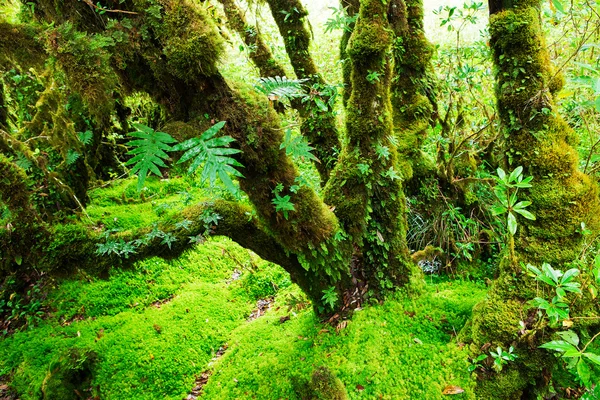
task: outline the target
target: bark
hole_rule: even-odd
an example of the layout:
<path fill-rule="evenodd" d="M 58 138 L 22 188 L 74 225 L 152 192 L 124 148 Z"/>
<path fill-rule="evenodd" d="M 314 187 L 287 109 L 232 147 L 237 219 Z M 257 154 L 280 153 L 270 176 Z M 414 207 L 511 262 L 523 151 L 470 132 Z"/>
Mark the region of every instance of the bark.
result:
<path fill-rule="evenodd" d="M 509 256 L 500 263 L 500 277 L 494 284 L 486 300 L 474 307 L 472 320 L 465 328 L 462 334 L 475 354 L 479 354 L 481 346 L 488 343 L 505 349 L 513 345 L 519 358 L 500 373 L 492 375 L 478 382 L 478 396 L 482 398 L 515 399 L 531 395 L 534 391 L 531 382 L 539 381 L 545 371 L 550 371 L 556 358 L 538 347 L 544 340 L 540 332 L 551 332 L 543 319 L 534 318 L 538 310 L 527 302 L 537 295 L 536 283 L 524 274 L 520 262 L 539 266 L 543 262 L 551 263 L 554 268 L 565 270 L 567 263 L 578 258 L 583 238 L 579 231 L 582 221 L 593 230 L 598 230 L 598 191 L 595 183 L 578 170 L 578 156 L 573 146 L 577 141 L 574 132 L 559 115 L 553 96 L 562 86 L 561 79 L 551 66 L 546 48 L 540 17 L 540 2 L 532 0 L 512 1 L 510 9 L 505 3 L 490 3 L 492 14 L 490 20 L 491 46 L 497 71 L 496 94 L 499 112 L 506 138 L 506 149 L 510 170 L 520 165 L 524 167 L 527 175 L 533 175 L 532 188 L 523 192 L 521 200 L 530 200 L 533 204 L 528 208 L 538 219 L 531 221 L 518 217 L 519 228 L 514 241 L 516 260 Z M 595 302 L 585 293 L 571 308 L 571 314 L 593 309 Z M 577 323 L 577 329 L 586 329 L 586 323 Z M 519 330 L 519 321 L 524 321 L 526 328 Z"/>
<path fill-rule="evenodd" d="M 5 129 L 6 129 L 8 122 L 8 115 L 5 102 L 4 87 L 2 80 L 0 80 L 0 128 Z"/>
<path fill-rule="evenodd" d="M 329 175 L 337 160 L 337 154 L 340 149 L 340 145 L 335 118 L 334 108 L 330 101 L 330 96 L 321 94 L 322 89 L 327 84 L 316 67 L 309 50 L 311 34 L 306 27 L 306 18 L 308 14 L 299 0 L 268 0 L 272 15 L 278 27 L 291 63 L 296 75 L 300 79 L 307 79 L 311 89 L 311 100 L 300 106 L 298 110 L 303 120 L 301 131 L 315 149 L 315 156 L 321 161 L 315 165 L 324 184 L 328 181 Z M 313 100 L 314 96 L 327 105 L 326 110 L 321 109 Z"/>

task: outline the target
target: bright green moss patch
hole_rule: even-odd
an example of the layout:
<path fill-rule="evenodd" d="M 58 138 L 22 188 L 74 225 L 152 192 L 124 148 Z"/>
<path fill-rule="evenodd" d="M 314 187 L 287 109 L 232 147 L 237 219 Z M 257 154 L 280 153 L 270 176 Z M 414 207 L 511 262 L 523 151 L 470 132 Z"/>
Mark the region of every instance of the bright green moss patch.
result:
<path fill-rule="evenodd" d="M 248 324 L 242 325 L 232 333 L 227 352 L 214 368 L 214 373 L 205 389 L 204 399 L 240 398 L 277 399 L 297 399 L 298 388 L 308 384 L 315 369 L 324 365 L 344 384 L 350 399 L 435 399 L 443 397 L 441 393 L 446 385 L 458 385 L 467 391 L 455 398 L 473 398 L 473 383 L 467 371 L 468 364 L 466 349 L 460 349 L 452 339 L 453 333 L 461 328 L 469 316 L 472 306 L 483 298 L 485 291 L 483 287 L 469 282 L 450 282 L 430 286 L 422 297 L 412 299 L 402 294 L 380 306 L 369 307 L 356 313 L 345 329 L 338 335 L 332 327 L 318 323 L 311 311 L 302 311 L 295 315 L 290 313 L 283 303 L 288 295 L 280 294 L 274 312 Z M 290 314 L 291 320 L 281 324 L 280 317 Z M 292 288 L 290 295 L 298 295 Z"/>
<path fill-rule="evenodd" d="M 277 285 L 290 280 L 288 276 L 244 249 L 225 239 L 214 239 L 170 263 L 155 258 L 138 263 L 131 271 L 114 271 L 109 279 L 101 280 L 80 276 L 57 283 L 45 303 L 52 307 L 49 317 L 37 327 L 17 333 L 0 341 L 0 375 L 11 374 L 13 387 L 23 400 L 44 398 L 61 399 L 74 388 L 82 389 L 82 381 L 89 380 L 94 393 L 105 399 L 181 399 L 193 388 L 196 375 L 204 371 L 217 350 L 227 341 L 231 330 L 244 323 L 255 305 L 254 293 L 273 292 Z M 241 271 L 241 278 L 235 282 L 230 279 L 236 270 Z M 278 277 L 279 281 L 271 282 L 269 276 Z"/>

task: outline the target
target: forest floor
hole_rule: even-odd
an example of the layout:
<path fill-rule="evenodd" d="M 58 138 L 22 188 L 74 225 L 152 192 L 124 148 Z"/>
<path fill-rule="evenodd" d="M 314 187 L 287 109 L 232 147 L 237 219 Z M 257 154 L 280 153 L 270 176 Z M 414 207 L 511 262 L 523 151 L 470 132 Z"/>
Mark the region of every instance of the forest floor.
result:
<path fill-rule="evenodd" d="M 297 388 L 306 385 L 316 367 L 327 366 L 344 384 L 351 399 L 442 399 L 444 390 L 456 386 L 465 391 L 455 398 L 474 398 L 467 351 L 455 338 L 469 316 L 473 306 L 485 296 L 485 284 L 463 280 L 450 281 L 428 275 L 426 289 L 421 295 L 401 292 L 385 303 L 366 306 L 350 319 L 335 327 L 318 321 L 309 303 L 283 270 L 224 238 L 211 238 L 174 262 L 152 259 L 137 263 L 131 270 L 113 270 L 107 280 L 92 277 L 82 273 L 60 280 L 46 280 L 44 286 L 31 287 L 40 293 L 42 317 L 30 319 L 29 326 L 0 339 L 0 377 L 12 370 L 10 386 L 0 385 L 0 395 L 9 398 L 9 388 L 16 390 L 20 399 L 98 398 L 103 399 L 296 399 Z M 151 178 L 145 199 L 133 200 L 135 180 L 127 180 L 108 188 L 92 192 L 92 204 L 87 208 L 91 219 L 111 230 L 151 225 L 204 193 L 182 178 L 161 182 Z"/>

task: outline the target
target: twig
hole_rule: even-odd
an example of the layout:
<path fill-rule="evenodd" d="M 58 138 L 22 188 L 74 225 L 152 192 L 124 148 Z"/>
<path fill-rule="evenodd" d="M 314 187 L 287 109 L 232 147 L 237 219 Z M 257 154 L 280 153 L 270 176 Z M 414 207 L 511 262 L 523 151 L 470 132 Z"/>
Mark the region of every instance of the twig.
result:
<path fill-rule="evenodd" d="M 128 14 L 133 15 L 138 15 L 138 13 L 136 12 L 124 10 L 113 10 L 100 7 L 94 4 L 93 4 L 91 0 L 82 0 L 91 7 L 92 7 L 103 12 L 118 13 Z"/>

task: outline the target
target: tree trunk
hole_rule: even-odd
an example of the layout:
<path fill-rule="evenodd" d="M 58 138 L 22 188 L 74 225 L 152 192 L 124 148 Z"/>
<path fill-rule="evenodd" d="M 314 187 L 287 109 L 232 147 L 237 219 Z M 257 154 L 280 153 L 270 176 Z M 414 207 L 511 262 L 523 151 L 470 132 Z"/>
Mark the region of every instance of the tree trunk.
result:
<path fill-rule="evenodd" d="M 391 86 L 392 94 L 391 98 L 394 115 L 394 132 L 399 141 L 398 151 L 400 155 L 401 162 L 406 164 L 405 169 L 406 191 L 414 195 L 418 195 L 420 185 L 423 178 L 434 176 L 436 167 L 433 159 L 422 152 L 421 147 L 427 135 L 427 131 L 435 114 L 437 107 L 433 97 L 434 89 L 434 81 L 431 60 L 433 53 L 433 47 L 425 37 L 423 26 L 423 7 L 422 0 L 394 0 L 390 3 L 389 16 L 395 36 L 394 44 L 392 48 L 394 56 L 394 75 Z"/>
<path fill-rule="evenodd" d="M 497 71 L 496 94 L 499 112 L 507 140 L 507 159 L 510 169 L 523 165 L 526 175 L 533 175 L 532 188 L 523 192 L 522 200 L 530 200 L 533 204 L 528 208 L 537 218 L 534 222 L 520 218 L 515 243 L 515 260 L 508 256 L 500 263 L 500 277 L 494 284 L 486 300 L 475 307 L 471 321 L 462 332 L 463 340 L 469 342 L 473 353 L 481 355 L 483 345 L 490 344 L 492 349 L 501 346 L 504 350 L 513 345 L 519 358 L 497 374 L 493 374 L 478 383 L 478 398 L 519 399 L 531 392 L 531 382 L 541 379 L 544 372 L 550 370 L 556 357 L 537 347 L 543 342 L 542 332 L 551 332 L 544 321 L 534 318 L 538 309 L 527 303 L 536 296 L 536 283 L 523 272 L 520 263 L 531 263 L 538 266 L 543 262 L 549 262 L 555 268 L 566 270 L 565 264 L 578 258 L 583 238 L 580 232 L 582 222 L 594 230 L 598 229 L 598 192 L 595 182 L 578 170 L 578 157 L 573 145 L 578 142 L 575 133 L 558 114 L 553 96 L 562 86 L 561 77 L 551 66 L 541 26 L 539 1 L 512 1 L 509 8 L 506 2 L 490 2 L 491 15 L 490 20 L 491 46 Z M 584 294 L 577 308 L 594 307 L 589 294 Z M 575 329 L 584 329 L 585 325 L 578 322 Z M 526 328 L 520 328 L 521 321 Z"/>
<path fill-rule="evenodd" d="M 413 265 L 409 260 L 405 237 L 406 231 L 405 201 L 399 177 L 404 175 L 399 162 L 396 148 L 390 139 L 392 132 L 392 109 L 390 101 L 390 90 L 392 61 L 389 56 L 392 38 L 387 17 L 387 5 L 377 0 L 361 1 L 358 19 L 346 49 L 352 65 L 352 91 L 347 106 L 347 146 L 343 150 L 325 191 L 325 201 L 335 207 L 335 212 L 352 241 L 361 275 L 375 295 L 383 295 L 386 291 L 407 283 L 413 270 Z"/>

